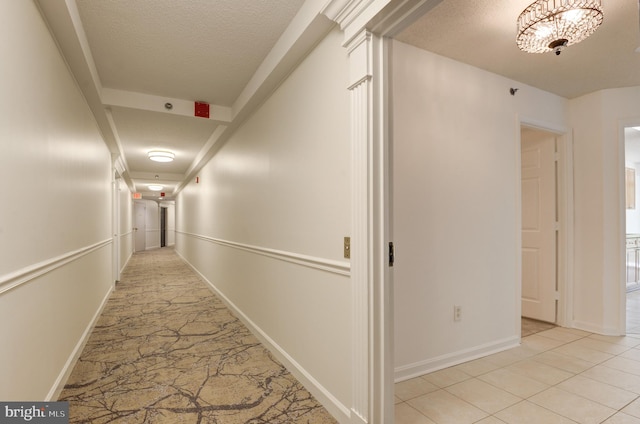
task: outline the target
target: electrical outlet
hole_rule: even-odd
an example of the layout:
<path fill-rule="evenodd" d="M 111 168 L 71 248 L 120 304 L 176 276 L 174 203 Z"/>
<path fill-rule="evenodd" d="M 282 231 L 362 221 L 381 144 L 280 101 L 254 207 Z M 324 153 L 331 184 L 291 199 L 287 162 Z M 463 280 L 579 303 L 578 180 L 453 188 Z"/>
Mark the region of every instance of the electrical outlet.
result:
<path fill-rule="evenodd" d="M 457 305 L 454 305 L 454 321 L 460 321 L 461 319 L 461 306 Z"/>

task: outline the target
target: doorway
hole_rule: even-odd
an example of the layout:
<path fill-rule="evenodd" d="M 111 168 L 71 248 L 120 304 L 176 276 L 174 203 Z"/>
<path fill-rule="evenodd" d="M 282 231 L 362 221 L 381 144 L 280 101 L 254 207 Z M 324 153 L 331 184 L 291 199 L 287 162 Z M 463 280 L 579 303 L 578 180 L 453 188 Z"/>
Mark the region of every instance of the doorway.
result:
<path fill-rule="evenodd" d="M 165 207 L 161 207 L 160 210 L 160 242 L 160 246 L 161 248 L 166 246 L 166 238 L 167 208 Z"/>
<path fill-rule="evenodd" d="M 558 297 L 558 265 L 557 254 L 559 225 L 558 225 L 557 142 L 555 134 L 535 128 L 521 127 L 521 191 L 522 213 L 522 254 L 521 258 L 522 276 L 522 308 L 521 313 L 522 317 L 553 323 L 557 323 Z"/>
<path fill-rule="evenodd" d="M 134 247 L 134 251 L 144 251 L 146 248 L 146 205 L 141 202 L 135 202 L 134 208 L 135 218 L 134 236 L 135 238 Z"/>
<path fill-rule="evenodd" d="M 640 127 L 625 127 L 624 132 L 624 161 L 625 167 L 624 171 L 625 225 L 625 268 L 626 314 L 625 321 L 627 334 L 640 334 L 640 204 L 639 200 L 640 192 L 638 181 L 640 177 Z"/>

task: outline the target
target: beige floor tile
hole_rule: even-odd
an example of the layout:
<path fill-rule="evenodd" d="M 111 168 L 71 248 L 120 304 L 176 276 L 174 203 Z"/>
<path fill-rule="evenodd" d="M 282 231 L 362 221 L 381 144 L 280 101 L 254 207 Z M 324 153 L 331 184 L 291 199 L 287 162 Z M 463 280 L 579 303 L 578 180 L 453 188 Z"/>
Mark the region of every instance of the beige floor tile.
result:
<path fill-rule="evenodd" d="M 637 418 L 640 418 L 640 399 L 637 399 L 631 403 L 620 411 L 626 414 L 633 416 Z"/>
<path fill-rule="evenodd" d="M 553 387 L 530 398 L 529 401 L 582 424 L 599 424 L 617 412 L 616 410 L 597 403 L 577 395 Z"/>
<path fill-rule="evenodd" d="M 433 384 L 426 380 L 420 377 L 415 378 L 398 383 L 395 384 L 395 396 L 404 401 L 438 390 L 439 388 Z"/>
<path fill-rule="evenodd" d="M 394 404 L 398 404 L 403 402 L 404 401 L 397 396 L 394 396 Z"/>
<path fill-rule="evenodd" d="M 640 418 L 637 418 L 630 415 L 624 414 L 626 413 L 619 412 L 602 423 L 605 424 L 640 424 Z"/>
<path fill-rule="evenodd" d="M 574 374 L 539 362 L 534 360 L 525 360 L 512 365 L 506 368 L 507 369 L 514 372 L 549 385 L 555 385 L 573 376 Z"/>
<path fill-rule="evenodd" d="M 454 384 L 461 382 L 470 378 L 472 378 L 470 375 L 455 367 L 452 367 L 431 373 L 421 377 L 431 383 L 441 388 L 447 387 Z"/>
<path fill-rule="evenodd" d="M 587 331 L 586 331 L 573 328 L 561 327 L 556 327 L 561 331 L 567 332 L 569 333 L 580 336 L 581 337 L 585 337 L 589 336 L 594 333 L 591 333 Z"/>
<path fill-rule="evenodd" d="M 445 390 L 459 398 L 467 402 L 488 413 L 493 414 L 512 405 L 521 401 L 522 399 L 514 395 L 480 380 L 474 378 L 454 385 L 447 388 Z"/>
<path fill-rule="evenodd" d="M 640 362 L 622 357 L 615 357 L 611 359 L 602 363 L 601 365 L 612 368 L 632 374 L 640 376 Z"/>
<path fill-rule="evenodd" d="M 549 351 L 551 352 L 545 352 L 531 359 L 575 374 L 583 372 L 595 365 L 591 362 L 585 361 L 572 357 L 555 352 Z"/>
<path fill-rule="evenodd" d="M 540 382 L 519 374 L 513 372 L 506 369 L 499 369 L 478 377 L 480 379 L 494 386 L 502 389 L 521 398 L 527 398 L 535 394 L 543 391 L 549 388 L 549 385 Z"/>
<path fill-rule="evenodd" d="M 567 418 L 552 412 L 546 409 L 527 401 L 523 401 L 496 414 L 496 417 L 508 424 L 575 424 L 575 422 Z"/>
<path fill-rule="evenodd" d="M 573 342 L 559 347 L 552 351 L 555 352 L 570 356 L 596 364 L 601 363 L 605 361 L 614 357 L 614 355 L 589 348 L 574 344 L 577 342 Z"/>
<path fill-rule="evenodd" d="M 576 376 L 561 383 L 557 387 L 568 392 L 575 394 L 599 403 L 608 407 L 619 410 L 637 398 L 637 394 L 594 380 L 580 376 Z"/>
<path fill-rule="evenodd" d="M 492 371 L 501 367 L 490 361 L 485 357 L 458 365 L 455 368 L 460 370 L 469 375 L 475 377 Z"/>
<path fill-rule="evenodd" d="M 538 336 L 541 336 L 564 342 L 570 342 L 578 340 L 585 336 L 580 335 L 567 331 L 560 327 L 556 327 L 556 328 L 537 333 Z"/>
<path fill-rule="evenodd" d="M 488 416 L 487 413 L 443 390 L 439 390 L 411 400 L 407 403 L 429 418 L 437 424 L 469 424 L 474 423 Z"/>
<path fill-rule="evenodd" d="M 640 361 L 640 349 L 636 348 L 632 348 L 618 356 L 625 358 L 637 361 Z"/>
<path fill-rule="evenodd" d="M 586 347 L 595 350 L 615 355 L 618 355 L 630 349 L 630 347 L 620 344 L 610 343 L 605 341 L 599 340 L 594 339 L 590 337 L 587 337 L 573 342 L 574 345 Z"/>
<path fill-rule="evenodd" d="M 425 416 L 409 405 L 405 403 L 402 403 L 395 405 L 394 420 L 395 424 L 436 424 L 431 420 Z"/>
<path fill-rule="evenodd" d="M 505 424 L 505 422 L 493 416 L 491 416 L 477 422 L 476 424 Z"/>
<path fill-rule="evenodd" d="M 567 342 L 556 340 L 536 334 L 529 336 L 522 339 L 522 345 L 539 352 L 542 352 L 550 350 L 560 346 Z"/>
<path fill-rule="evenodd" d="M 502 367 L 510 365 L 516 362 L 524 360 L 532 357 L 540 353 L 540 352 L 532 349 L 522 345 L 521 346 L 498 353 L 486 357 L 487 361 L 488 361 Z"/>
<path fill-rule="evenodd" d="M 610 343 L 618 344 L 630 347 L 640 346 L 640 339 L 632 337 L 624 336 L 608 336 L 593 334 L 587 337 L 590 339 L 593 339 L 603 341 Z"/>
<path fill-rule="evenodd" d="M 640 394 L 640 376 L 629 374 L 619 370 L 603 366 L 604 365 L 598 365 L 582 373 L 582 376 L 596 380 L 635 393 Z"/>

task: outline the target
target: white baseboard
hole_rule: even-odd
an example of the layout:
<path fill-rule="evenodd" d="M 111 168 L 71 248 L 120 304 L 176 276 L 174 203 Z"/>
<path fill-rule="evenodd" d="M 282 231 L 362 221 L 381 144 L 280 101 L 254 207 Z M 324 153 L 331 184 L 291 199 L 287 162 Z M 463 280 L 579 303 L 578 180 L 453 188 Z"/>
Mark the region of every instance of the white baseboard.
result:
<path fill-rule="evenodd" d="M 621 336 L 626 334 L 619 329 L 614 327 L 605 327 L 586 322 L 580 321 L 573 321 L 573 328 L 597 334 L 609 336 Z"/>
<path fill-rule="evenodd" d="M 180 253 L 176 251 L 180 258 L 198 274 L 207 284 L 210 288 L 243 323 L 253 334 L 298 380 L 340 423 L 344 424 L 351 423 L 351 413 L 349 408 L 343 404 L 325 388 L 308 372 L 298 363 L 281 347 L 250 319 L 232 302 L 210 281 L 184 257 Z"/>
<path fill-rule="evenodd" d="M 456 365 L 519 346 L 520 340 L 520 336 L 514 336 L 493 342 L 458 351 L 399 367 L 395 368 L 395 383 L 399 382 L 423 375 L 452 366 Z"/>
<path fill-rule="evenodd" d="M 111 285 L 95 314 L 79 340 L 64 366 L 55 382 L 46 397 L 45 401 L 56 401 L 60 395 L 84 348 L 99 318 L 107 303 L 110 296 L 114 289 L 114 285 Z"/>

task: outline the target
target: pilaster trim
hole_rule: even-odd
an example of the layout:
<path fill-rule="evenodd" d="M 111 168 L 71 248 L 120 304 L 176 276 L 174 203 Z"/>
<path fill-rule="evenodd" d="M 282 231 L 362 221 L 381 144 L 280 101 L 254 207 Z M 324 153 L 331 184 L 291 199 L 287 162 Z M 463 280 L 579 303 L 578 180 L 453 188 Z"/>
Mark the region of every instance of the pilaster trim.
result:
<path fill-rule="evenodd" d="M 352 418 L 354 423 L 369 423 L 372 418 L 374 379 L 373 365 L 375 361 L 373 350 L 375 338 L 372 318 L 374 313 L 373 298 L 374 294 L 373 249 L 373 218 L 371 214 L 373 210 L 372 174 L 373 166 L 373 148 L 375 141 L 375 134 L 373 130 L 373 110 L 372 39 L 372 35 L 366 30 L 354 38 L 347 48 L 349 54 L 350 76 L 352 165 L 352 267 L 351 272 L 352 290 Z"/>
<path fill-rule="evenodd" d="M 338 24 L 343 29 L 353 22 L 365 10 L 375 1 L 373 0 L 330 0 L 324 7 L 321 12 L 323 14 Z"/>

